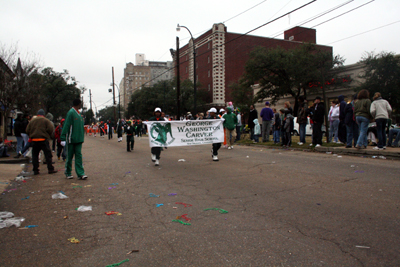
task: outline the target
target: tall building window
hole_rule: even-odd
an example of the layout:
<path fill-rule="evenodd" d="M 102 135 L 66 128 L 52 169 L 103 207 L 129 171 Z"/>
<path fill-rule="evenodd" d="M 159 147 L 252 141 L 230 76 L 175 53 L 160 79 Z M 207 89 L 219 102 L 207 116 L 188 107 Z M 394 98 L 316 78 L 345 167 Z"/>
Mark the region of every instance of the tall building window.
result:
<path fill-rule="evenodd" d="M 208 63 L 210 63 L 210 57 L 208 55 Z"/>
<path fill-rule="evenodd" d="M 210 91 L 211 87 L 209 83 L 208 86 L 208 91 Z"/>
<path fill-rule="evenodd" d="M 208 77 L 210 77 L 210 70 L 208 70 Z"/>
<path fill-rule="evenodd" d="M 186 74 L 188 72 L 188 68 L 186 67 L 185 71 L 186 69 Z"/>

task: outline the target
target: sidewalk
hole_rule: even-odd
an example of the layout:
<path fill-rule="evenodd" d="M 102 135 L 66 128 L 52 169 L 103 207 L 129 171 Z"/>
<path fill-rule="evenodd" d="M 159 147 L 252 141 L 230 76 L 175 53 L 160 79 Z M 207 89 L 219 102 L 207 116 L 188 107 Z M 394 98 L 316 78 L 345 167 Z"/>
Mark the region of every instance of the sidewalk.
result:
<path fill-rule="evenodd" d="M 9 153 L 10 157 L 0 157 L 0 164 L 16 164 L 27 163 L 30 161 L 28 160 L 30 159 L 21 157 L 17 159 L 13 157 L 17 156 L 17 152 L 10 149 L 8 149 L 8 155 Z M 16 147 L 17 142 L 15 136 L 7 136 L 7 140 L 13 141 L 12 142 L 15 147 Z"/>

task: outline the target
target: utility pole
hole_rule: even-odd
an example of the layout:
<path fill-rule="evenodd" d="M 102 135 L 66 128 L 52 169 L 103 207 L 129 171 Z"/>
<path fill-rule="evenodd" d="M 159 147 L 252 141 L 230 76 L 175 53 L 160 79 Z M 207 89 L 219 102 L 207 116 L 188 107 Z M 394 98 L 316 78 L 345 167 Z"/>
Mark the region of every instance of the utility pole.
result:
<path fill-rule="evenodd" d="M 115 103 L 116 105 L 115 96 L 115 90 L 114 75 L 114 67 L 112 67 L 112 78 L 113 94 L 113 98 L 114 114 L 114 123 L 116 123 L 116 108 Z"/>
<path fill-rule="evenodd" d="M 176 37 L 176 62 L 177 80 L 177 119 L 180 120 L 180 114 L 181 116 L 180 109 L 180 64 L 179 47 L 179 37 Z"/>
<path fill-rule="evenodd" d="M 89 89 L 90 105 L 90 110 L 92 110 L 92 102 L 91 98 L 92 94 L 91 93 L 91 89 Z"/>

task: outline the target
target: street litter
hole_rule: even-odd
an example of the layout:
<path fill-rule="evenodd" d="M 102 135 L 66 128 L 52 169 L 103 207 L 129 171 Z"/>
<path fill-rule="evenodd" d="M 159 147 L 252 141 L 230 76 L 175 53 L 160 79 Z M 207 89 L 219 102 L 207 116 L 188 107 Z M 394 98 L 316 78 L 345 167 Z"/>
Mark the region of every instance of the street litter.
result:
<path fill-rule="evenodd" d="M 326 154 L 332 154 L 332 152 L 326 152 Z"/>
<path fill-rule="evenodd" d="M 342 158 L 342 156 L 337 156 L 338 158 Z"/>
<path fill-rule="evenodd" d="M 173 207 L 173 209 L 177 209 L 177 207 Z"/>
<path fill-rule="evenodd" d="M 15 181 L 25 181 L 25 178 L 22 176 L 17 176 L 15 179 Z"/>
<path fill-rule="evenodd" d="M 75 210 L 82 212 L 88 211 L 92 211 L 92 206 L 81 206 L 79 207 Z"/>
<path fill-rule="evenodd" d="M 246 156 L 246 158 L 249 158 L 249 156 Z"/>
<path fill-rule="evenodd" d="M 65 195 L 66 194 L 62 191 L 60 190 L 57 192 L 59 192 Z M 39 191 L 38 190 L 38 192 L 39 192 Z"/>
<path fill-rule="evenodd" d="M 91 187 L 91 185 L 86 185 L 83 187 Z"/>
<path fill-rule="evenodd" d="M 218 208 L 207 208 L 209 209 L 204 209 L 204 211 L 213 210 L 217 210 L 221 213 L 228 213 L 228 211 Z"/>
<path fill-rule="evenodd" d="M 178 217 L 185 219 L 187 221 L 191 221 L 191 218 L 187 218 L 189 217 L 185 216 L 189 214 L 184 214 Z"/>
<path fill-rule="evenodd" d="M 0 219 L 9 218 L 14 217 L 14 214 L 12 212 L 8 212 L 7 211 L 3 212 L 0 212 Z"/>
<path fill-rule="evenodd" d="M 73 183 L 70 184 L 73 185 L 77 185 L 79 184 Z"/>
<path fill-rule="evenodd" d="M 152 193 L 149 193 L 149 197 L 159 197 L 159 195 L 156 195 Z"/>
<path fill-rule="evenodd" d="M 29 196 L 26 197 L 21 199 L 22 200 L 29 199 Z"/>
<path fill-rule="evenodd" d="M 20 227 L 21 223 L 26 220 L 24 219 L 26 218 L 19 217 L 15 217 L 13 218 L 8 218 L 1 222 L 0 223 L 0 229 L 3 228 L 10 227 L 14 225 L 17 227 Z"/>
<path fill-rule="evenodd" d="M 179 159 L 178 162 L 185 162 L 185 159 Z"/>
<path fill-rule="evenodd" d="M 371 247 L 365 246 L 361 246 L 357 245 L 354 247 L 361 248 L 369 249 Z"/>
<path fill-rule="evenodd" d="M 356 170 L 355 173 L 364 173 L 364 171 L 362 171 Z"/>
<path fill-rule="evenodd" d="M 175 204 L 179 204 L 184 205 L 185 209 L 186 207 L 190 207 L 193 205 L 189 204 L 180 202 L 176 202 Z"/>
<path fill-rule="evenodd" d="M 353 168 L 356 166 L 354 165 L 349 166 L 352 168 Z"/>
<path fill-rule="evenodd" d="M 34 228 L 39 226 L 37 225 L 27 225 L 29 226 L 25 226 L 25 228 Z"/>
<path fill-rule="evenodd" d="M 173 196 L 177 195 L 177 193 L 169 193 L 168 196 Z"/>
<path fill-rule="evenodd" d="M 133 250 L 127 253 L 127 255 L 128 255 L 132 253 L 139 252 L 139 250 Z"/>
<path fill-rule="evenodd" d="M 379 156 L 380 159 L 385 159 L 387 158 L 383 156 Z"/>
<path fill-rule="evenodd" d="M 108 184 L 111 185 L 118 185 L 118 183 L 110 183 L 112 184 Z"/>
<path fill-rule="evenodd" d="M 57 193 L 52 195 L 52 199 L 65 199 L 69 197 L 62 193 Z"/>
<path fill-rule="evenodd" d="M 80 241 L 74 237 L 70 238 L 67 240 L 70 241 L 72 243 L 76 244 L 80 243 Z"/>
<path fill-rule="evenodd" d="M 116 188 L 115 186 L 114 187 L 110 187 L 107 189 L 111 189 Z"/>
<path fill-rule="evenodd" d="M 0 184 L 9 184 L 6 182 L 0 182 Z"/>
<path fill-rule="evenodd" d="M 110 212 L 105 212 L 106 215 L 111 215 L 115 214 L 119 215 L 119 214 L 123 215 L 121 213 L 113 211 L 108 211 Z"/>
<path fill-rule="evenodd" d="M 191 223 L 186 223 L 180 220 L 172 220 L 172 222 L 176 222 L 180 223 L 184 225 L 191 225 Z"/>
<path fill-rule="evenodd" d="M 159 207 L 165 205 L 163 204 L 156 204 L 156 207 Z"/>
<path fill-rule="evenodd" d="M 129 261 L 129 259 L 126 259 L 120 262 L 115 264 L 108 265 L 105 267 L 115 267 L 120 265 L 125 262 Z"/>
<path fill-rule="evenodd" d="M 73 189 L 76 188 L 82 188 L 82 186 L 77 185 L 79 186 L 74 186 Z"/>
<path fill-rule="evenodd" d="M 379 157 L 375 156 L 372 156 L 373 159 L 374 157 L 374 159 Z"/>

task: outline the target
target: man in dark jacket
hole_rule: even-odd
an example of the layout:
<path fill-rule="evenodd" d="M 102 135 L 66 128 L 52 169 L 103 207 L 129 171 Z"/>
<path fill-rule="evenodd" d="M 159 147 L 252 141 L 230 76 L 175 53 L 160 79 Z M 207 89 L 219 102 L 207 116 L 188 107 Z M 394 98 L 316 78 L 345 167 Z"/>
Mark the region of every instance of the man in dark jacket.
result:
<path fill-rule="evenodd" d="M 255 125 L 253 121 L 255 120 L 253 119 L 258 119 L 258 113 L 256 109 L 255 110 L 254 105 L 251 105 L 250 108 L 249 116 L 248 121 L 248 126 L 250 129 L 250 139 L 253 140 L 254 140 L 254 127 Z"/>
<path fill-rule="evenodd" d="M 27 127 L 26 132 L 32 140 L 32 159 L 34 175 L 39 175 L 39 163 L 38 156 L 40 151 L 43 150 L 46 159 L 48 171 L 49 174 L 55 173 L 57 172 L 52 164 L 52 155 L 49 144 L 49 140 L 52 139 L 54 131 L 54 127 L 51 121 L 44 117 L 45 113 L 43 109 L 39 109 L 37 117 L 31 120 Z"/>
<path fill-rule="evenodd" d="M 126 126 L 125 129 L 127 145 L 127 152 L 131 152 L 133 150 L 134 146 L 134 136 L 135 130 L 133 126 L 131 125 L 131 121 L 128 121 Z"/>
<path fill-rule="evenodd" d="M 317 96 L 314 101 L 314 104 L 312 108 L 311 108 L 313 124 L 313 137 L 312 144 L 310 145 L 314 145 L 318 147 L 322 145 L 322 126 L 324 121 L 325 113 L 325 109 L 324 104 L 325 103 L 321 102 L 321 97 Z"/>
<path fill-rule="evenodd" d="M 346 143 L 346 133 L 345 114 L 345 109 L 347 104 L 345 100 L 343 95 L 339 95 L 338 100 L 340 105 L 339 112 L 339 117 L 340 123 L 339 121 L 338 137 L 340 142 L 345 143 Z"/>
<path fill-rule="evenodd" d="M 306 127 L 308 122 L 307 113 L 307 107 L 308 109 L 307 102 L 302 95 L 300 96 L 298 100 L 299 102 L 299 107 L 297 115 L 297 122 L 299 125 L 299 131 L 300 141 L 298 144 L 298 145 L 302 145 L 307 142 L 305 140 L 306 134 Z"/>
<path fill-rule="evenodd" d="M 108 130 L 108 138 L 109 140 L 113 138 L 113 125 L 111 121 L 112 120 L 108 120 L 107 124 Z"/>
<path fill-rule="evenodd" d="M 344 121 L 346 128 L 347 137 L 346 139 L 347 143 L 346 144 L 346 148 L 351 148 L 353 139 L 354 139 L 354 147 L 356 147 L 357 142 L 359 135 L 359 128 L 354 115 L 354 102 L 355 102 L 357 98 L 357 94 L 353 96 L 353 101 L 346 105 L 345 110 L 345 117 Z"/>

